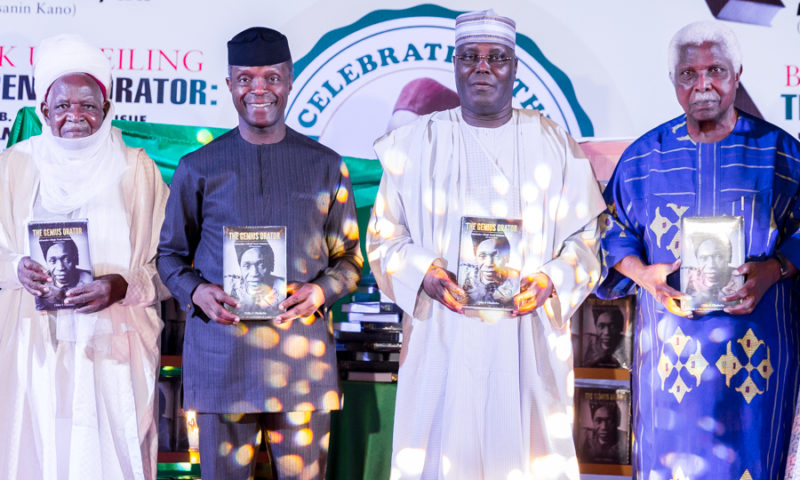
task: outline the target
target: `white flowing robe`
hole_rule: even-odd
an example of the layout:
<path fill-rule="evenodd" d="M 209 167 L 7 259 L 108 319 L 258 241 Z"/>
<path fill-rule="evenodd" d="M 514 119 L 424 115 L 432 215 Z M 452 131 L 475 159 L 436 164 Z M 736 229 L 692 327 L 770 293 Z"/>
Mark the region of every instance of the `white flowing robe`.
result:
<path fill-rule="evenodd" d="M 111 320 L 112 332 L 107 349 L 98 349 L 86 342 L 57 341 L 55 321 L 47 312 L 35 310 L 34 297 L 19 285 L 16 269 L 19 258 L 29 254 L 27 223 L 30 218 L 39 181 L 31 140 L 20 143 L 0 154 L 0 310 L 0 363 L 0 436 L 4 439 L 0 452 L 0 477 L 12 479 L 146 479 L 156 479 L 157 445 L 157 383 L 160 360 L 158 343 L 162 324 L 158 314 L 158 301 L 169 296 L 156 271 L 155 257 L 168 191 L 154 162 L 140 149 L 125 148 L 126 169 L 119 186 L 125 210 L 118 213 L 130 224 L 129 238 L 123 238 L 111 229 L 89 223 L 90 247 L 95 276 L 118 273 L 128 282 L 127 297 L 105 310 Z M 127 270 L 112 266 L 117 242 L 130 242 L 130 264 Z"/>
<path fill-rule="evenodd" d="M 500 128 L 514 128 L 519 193 L 523 224 L 523 276 L 544 272 L 553 280 L 557 294 L 532 313 L 515 319 L 507 315 L 489 322 L 453 313 L 426 295 L 421 287 L 424 274 L 433 262 L 455 273 L 458 263 L 459 234 L 464 213 L 466 165 L 461 112 L 459 108 L 428 115 L 379 139 L 374 145 L 384 170 L 367 235 L 368 258 L 379 287 L 405 311 L 393 441 L 393 479 L 547 479 L 578 478 L 578 467 L 572 435 L 573 407 L 573 377 L 569 319 L 599 279 L 597 216 L 606 208 L 589 163 L 578 145 L 555 123 L 530 110 L 514 110 L 511 120 Z"/>

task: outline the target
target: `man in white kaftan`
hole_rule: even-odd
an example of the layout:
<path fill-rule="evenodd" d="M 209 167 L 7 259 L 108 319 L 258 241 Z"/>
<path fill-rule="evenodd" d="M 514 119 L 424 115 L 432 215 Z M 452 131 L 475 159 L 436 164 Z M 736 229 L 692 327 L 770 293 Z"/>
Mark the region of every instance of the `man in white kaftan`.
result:
<path fill-rule="evenodd" d="M 11 479 L 93 479 L 148 480 L 156 478 L 157 446 L 157 384 L 160 359 L 158 344 L 162 323 L 158 314 L 158 301 L 169 296 L 157 274 L 154 261 L 168 191 L 154 162 L 142 150 L 125 147 L 119 131 L 110 126 L 114 108 L 105 97 L 111 84 L 110 65 L 100 51 L 76 36 L 64 35 L 44 40 L 38 49 L 34 70 L 37 98 L 44 100 L 38 113 L 43 123 L 43 134 L 17 144 L 0 154 L 0 310 L 4 313 L 0 319 L 0 439 L 0 477 Z M 69 289 L 66 296 L 76 309 L 37 312 L 34 295 L 45 295 L 46 270 L 30 258 L 27 223 L 31 220 L 65 220 L 88 218 L 89 244 L 95 280 Z"/>
<path fill-rule="evenodd" d="M 569 319 L 599 278 L 597 216 L 603 211 L 603 201 L 591 167 L 576 142 L 561 128 L 535 111 L 511 109 L 511 92 L 516 70 L 514 51 L 514 22 L 490 11 L 461 15 L 456 21 L 455 78 L 462 106 L 458 108 L 427 115 L 380 138 L 374 146 L 385 169 L 368 230 L 367 249 L 370 263 L 380 288 L 404 310 L 404 331 L 394 427 L 393 479 L 577 479 L 579 474 L 572 434 L 572 364 Z M 461 216 L 523 219 L 521 289 L 510 312 L 463 315 L 462 303 L 465 292 L 456 285 L 453 272 L 458 266 Z"/>

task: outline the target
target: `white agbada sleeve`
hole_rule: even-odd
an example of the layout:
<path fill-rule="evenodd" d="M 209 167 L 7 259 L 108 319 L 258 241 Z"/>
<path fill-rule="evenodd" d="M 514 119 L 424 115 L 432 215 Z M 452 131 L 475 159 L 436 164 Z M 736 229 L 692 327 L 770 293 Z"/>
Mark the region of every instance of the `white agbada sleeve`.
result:
<path fill-rule="evenodd" d="M 415 312 L 418 294 L 425 294 L 421 290 L 422 281 L 428 269 L 438 258 L 436 254 L 414 242 L 409 234 L 402 202 L 397 188 L 390 176 L 384 175 L 381 180 L 367 235 L 367 250 L 371 268 L 378 284 L 382 286 L 382 291 L 392 299 L 405 312 Z M 444 266 L 440 261 L 438 266 Z"/>
<path fill-rule="evenodd" d="M 606 208 L 598 184 L 588 159 L 579 146 L 562 128 L 548 119 L 542 117 L 541 126 L 543 149 L 551 154 L 540 157 L 560 160 L 559 169 L 553 169 L 561 174 L 553 179 L 561 185 L 561 190 L 545 214 L 550 217 L 554 230 L 552 249 L 554 256 L 539 267 L 539 271 L 548 275 L 554 285 L 556 295 L 549 308 L 545 308 L 545 312 L 555 328 L 561 328 L 575 313 L 585 298 L 596 286 L 600 276 L 599 246 L 600 232 L 598 216 Z"/>

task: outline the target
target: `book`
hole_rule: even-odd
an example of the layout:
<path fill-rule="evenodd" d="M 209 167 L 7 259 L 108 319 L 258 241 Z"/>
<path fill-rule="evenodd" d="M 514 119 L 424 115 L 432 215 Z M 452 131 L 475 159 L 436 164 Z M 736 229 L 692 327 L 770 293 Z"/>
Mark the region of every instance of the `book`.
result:
<path fill-rule="evenodd" d="M 337 321 L 332 323 L 332 325 L 334 332 L 338 331 L 351 332 L 361 332 L 362 328 L 360 323 L 352 322 L 341 322 Z"/>
<path fill-rule="evenodd" d="M 70 289 L 93 281 L 92 266 L 89 249 L 88 223 L 86 219 L 52 222 L 42 221 L 32 221 L 28 223 L 29 249 L 31 259 L 42 265 L 52 280 L 47 283 L 49 291 L 45 294 L 35 298 L 37 310 L 75 309 L 76 305 L 64 303 L 66 296 L 66 292 Z"/>
<path fill-rule="evenodd" d="M 374 372 L 390 372 L 397 373 L 399 368 L 399 361 L 375 361 L 353 360 L 338 360 L 338 366 L 340 371 L 347 372 L 351 371 Z"/>
<path fill-rule="evenodd" d="M 685 295 L 680 299 L 680 307 L 683 312 L 709 312 L 721 310 L 727 306 L 735 305 L 738 301 L 727 302 L 722 299 L 742 288 L 744 281 L 743 275 L 737 275 L 734 270 L 745 262 L 744 246 L 743 218 L 739 216 L 722 216 L 720 217 L 683 217 L 681 223 L 680 252 L 681 256 L 680 279 L 681 292 Z"/>
<path fill-rule="evenodd" d="M 399 352 L 402 347 L 402 343 L 398 342 L 389 341 L 357 342 L 349 341 L 344 343 L 339 344 L 342 351 L 365 352 L 376 352 L 380 353 L 395 352 Z"/>
<path fill-rule="evenodd" d="M 462 299 L 465 308 L 482 309 L 513 310 L 513 300 L 520 290 L 520 273 L 522 262 L 521 248 L 522 226 L 521 220 L 474 217 L 462 217 L 459 251 L 459 261 L 457 279 L 459 285 L 466 293 L 466 298 Z"/>
<path fill-rule="evenodd" d="M 390 372 L 373 372 L 351 371 L 344 372 L 344 379 L 351 381 L 392 383 L 397 381 L 397 374 Z"/>
<path fill-rule="evenodd" d="M 612 389 L 579 387 L 575 387 L 575 408 L 576 416 L 574 436 L 576 450 L 579 462 L 606 464 L 630 464 L 631 428 L 630 418 L 631 404 L 630 390 L 625 388 Z"/>
<path fill-rule="evenodd" d="M 399 313 L 400 311 L 399 307 L 394 303 L 378 302 L 354 302 L 343 304 L 341 308 L 342 312 L 373 313 Z"/>
<path fill-rule="evenodd" d="M 634 317 L 634 296 L 628 296 L 613 300 L 605 300 L 598 298 L 594 295 L 589 295 L 580 308 L 580 314 L 573 317 L 573 322 L 578 324 L 577 333 L 578 338 L 573 342 L 575 367 L 603 368 L 621 368 L 630 369 L 632 362 L 632 346 Z"/>
<path fill-rule="evenodd" d="M 363 321 L 356 324 L 360 326 L 361 331 L 368 332 L 402 332 L 402 324 L 399 322 L 373 322 Z"/>
<path fill-rule="evenodd" d="M 343 343 L 348 342 L 390 342 L 395 343 L 402 342 L 402 332 L 389 331 L 353 332 L 339 330 L 335 330 L 334 335 L 336 340 Z"/>
<path fill-rule="evenodd" d="M 400 322 L 401 317 L 399 313 L 373 313 L 351 312 L 347 312 L 347 317 L 349 322 Z"/>
<path fill-rule="evenodd" d="M 271 319 L 282 313 L 277 306 L 286 298 L 286 277 L 287 265 L 286 242 L 286 226 L 223 226 L 223 287 L 225 292 L 239 301 L 239 309 L 225 305 L 229 310 L 245 320 Z"/>

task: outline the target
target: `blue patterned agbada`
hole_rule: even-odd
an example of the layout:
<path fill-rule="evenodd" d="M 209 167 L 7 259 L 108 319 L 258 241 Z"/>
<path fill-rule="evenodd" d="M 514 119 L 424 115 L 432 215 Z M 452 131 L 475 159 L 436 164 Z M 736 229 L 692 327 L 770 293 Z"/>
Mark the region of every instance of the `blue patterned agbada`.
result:
<path fill-rule="evenodd" d="M 782 479 L 800 370 L 799 356 L 798 294 L 789 279 L 771 286 L 750 315 L 729 315 L 720 311 L 692 320 L 671 314 L 644 289 L 638 288 L 633 377 L 634 471 L 637 479 L 707 480 Z M 608 213 L 602 246 L 604 255 L 604 278 L 597 295 L 609 299 L 633 293 L 633 282 L 612 268 L 626 256 L 637 255 L 647 264 L 674 262 L 680 255 L 680 218 L 687 216 L 742 215 L 745 227 L 745 253 L 747 261 L 763 260 L 780 250 L 795 266 L 800 266 L 798 180 L 800 176 L 800 144 L 787 133 L 770 124 L 740 112 L 733 132 L 719 143 L 695 143 L 688 137 L 685 114 L 648 132 L 625 151 L 605 191 Z M 678 274 L 668 280 L 673 288 L 679 289 Z"/>

